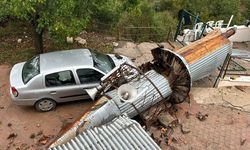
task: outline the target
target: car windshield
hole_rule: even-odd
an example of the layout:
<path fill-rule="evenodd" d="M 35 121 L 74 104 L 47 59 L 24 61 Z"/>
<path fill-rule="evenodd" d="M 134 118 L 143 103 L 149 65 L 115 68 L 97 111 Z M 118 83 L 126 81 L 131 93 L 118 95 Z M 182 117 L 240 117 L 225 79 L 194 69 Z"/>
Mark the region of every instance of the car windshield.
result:
<path fill-rule="evenodd" d="M 105 73 L 107 73 L 111 71 L 115 66 L 113 61 L 110 57 L 110 56 L 97 52 L 91 51 L 93 59 L 94 65 L 94 67 L 104 72 Z"/>
<path fill-rule="evenodd" d="M 28 83 L 31 79 L 40 73 L 40 61 L 39 56 L 36 56 L 34 57 L 30 60 L 25 63 L 23 67 L 22 73 L 22 77 L 24 84 Z"/>

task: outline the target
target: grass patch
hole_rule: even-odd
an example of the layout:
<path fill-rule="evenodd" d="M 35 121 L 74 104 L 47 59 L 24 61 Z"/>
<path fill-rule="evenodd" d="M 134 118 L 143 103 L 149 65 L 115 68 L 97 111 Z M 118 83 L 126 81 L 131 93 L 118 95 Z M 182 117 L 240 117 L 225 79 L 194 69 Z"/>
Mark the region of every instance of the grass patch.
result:
<path fill-rule="evenodd" d="M 25 49 L 23 50 L 17 50 L 19 51 L 14 50 L 4 51 L 0 51 L 0 64 L 7 63 L 12 64 L 12 65 L 17 63 L 20 62 L 26 61 L 32 57 L 36 54 L 36 51 L 33 49 Z"/>

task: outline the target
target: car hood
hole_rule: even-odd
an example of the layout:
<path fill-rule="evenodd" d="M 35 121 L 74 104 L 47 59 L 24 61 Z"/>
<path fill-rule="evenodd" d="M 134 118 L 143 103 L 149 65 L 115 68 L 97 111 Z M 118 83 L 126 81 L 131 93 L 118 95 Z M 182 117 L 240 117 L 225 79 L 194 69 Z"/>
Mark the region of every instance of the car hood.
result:
<path fill-rule="evenodd" d="M 10 85 L 16 87 L 24 86 L 24 84 L 22 80 L 22 69 L 25 63 L 26 62 L 22 62 L 22 63 L 15 64 L 12 68 L 10 74 Z"/>
<path fill-rule="evenodd" d="M 121 55 L 118 55 L 118 57 L 116 57 L 115 54 L 108 54 L 111 58 L 113 61 L 115 65 L 115 66 L 119 66 L 119 65 L 124 63 L 125 62 L 133 66 L 136 66 L 134 64 L 128 57 Z M 120 59 L 119 57 L 120 56 Z"/>

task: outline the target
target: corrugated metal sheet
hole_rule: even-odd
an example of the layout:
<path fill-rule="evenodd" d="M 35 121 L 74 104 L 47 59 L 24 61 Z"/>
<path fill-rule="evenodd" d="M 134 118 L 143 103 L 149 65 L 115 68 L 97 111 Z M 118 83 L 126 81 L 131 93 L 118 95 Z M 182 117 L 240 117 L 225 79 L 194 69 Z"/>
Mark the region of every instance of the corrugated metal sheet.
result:
<path fill-rule="evenodd" d="M 137 89 L 138 93 L 143 92 L 143 94 L 132 102 L 133 103 L 125 102 L 121 102 L 118 96 L 117 91 L 118 90 L 114 90 L 112 91 L 107 93 L 117 105 L 122 114 L 125 113 L 131 118 L 135 116 L 139 113 L 143 111 L 157 103 L 162 100 L 162 98 L 158 92 L 150 82 L 145 78 L 142 79 L 138 81 L 130 82 L 129 84 Z M 168 82 L 168 80 L 161 75 L 157 73 L 153 70 L 151 70 L 145 74 L 155 85 L 159 90 L 164 98 L 168 97 L 172 92 L 172 91 Z"/>
<path fill-rule="evenodd" d="M 190 74 L 193 82 L 194 81 L 195 81 L 211 74 L 213 70 L 214 70 L 222 64 L 224 64 L 223 63 L 225 59 L 227 54 L 231 52 L 231 47 L 230 43 L 226 45 L 225 45 L 222 47 L 217 49 L 217 50 L 210 54 L 195 62 L 191 64 L 189 64 Z"/>
<path fill-rule="evenodd" d="M 160 148 L 147 133 L 143 129 L 139 123 L 135 121 L 130 119 L 126 116 L 119 116 L 110 122 L 106 124 L 99 127 L 95 127 L 79 134 L 79 135 L 72 139 L 68 142 L 64 144 L 48 149 L 51 150 L 86 150 L 84 149 L 93 150 L 143 150 L 141 149 L 148 150 L 160 150 Z"/>

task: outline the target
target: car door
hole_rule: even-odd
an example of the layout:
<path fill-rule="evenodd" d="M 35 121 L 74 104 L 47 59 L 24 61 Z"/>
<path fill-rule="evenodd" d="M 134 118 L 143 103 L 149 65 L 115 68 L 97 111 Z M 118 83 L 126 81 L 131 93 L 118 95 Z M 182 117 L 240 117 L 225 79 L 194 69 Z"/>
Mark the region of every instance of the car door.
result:
<path fill-rule="evenodd" d="M 86 98 L 89 96 L 85 94 L 83 90 L 79 89 L 78 84 L 77 86 L 75 78 L 71 70 L 67 70 L 65 71 L 57 72 L 45 75 L 45 87 L 46 85 L 45 91 L 50 97 L 58 102 L 64 102 L 77 100 Z"/>
<path fill-rule="evenodd" d="M 83 92 L 87 94 L 88 93 L 84 90 L 87 89 L 93 88 L 99 85 L 102 77 L 104 76 L 104 74 L 94 69 L 90 68 L 79 68 L 81 69 L 77 69 L 76 72 L 77 76 L 79 80 L 81 89 L 85 91 Z"/>

